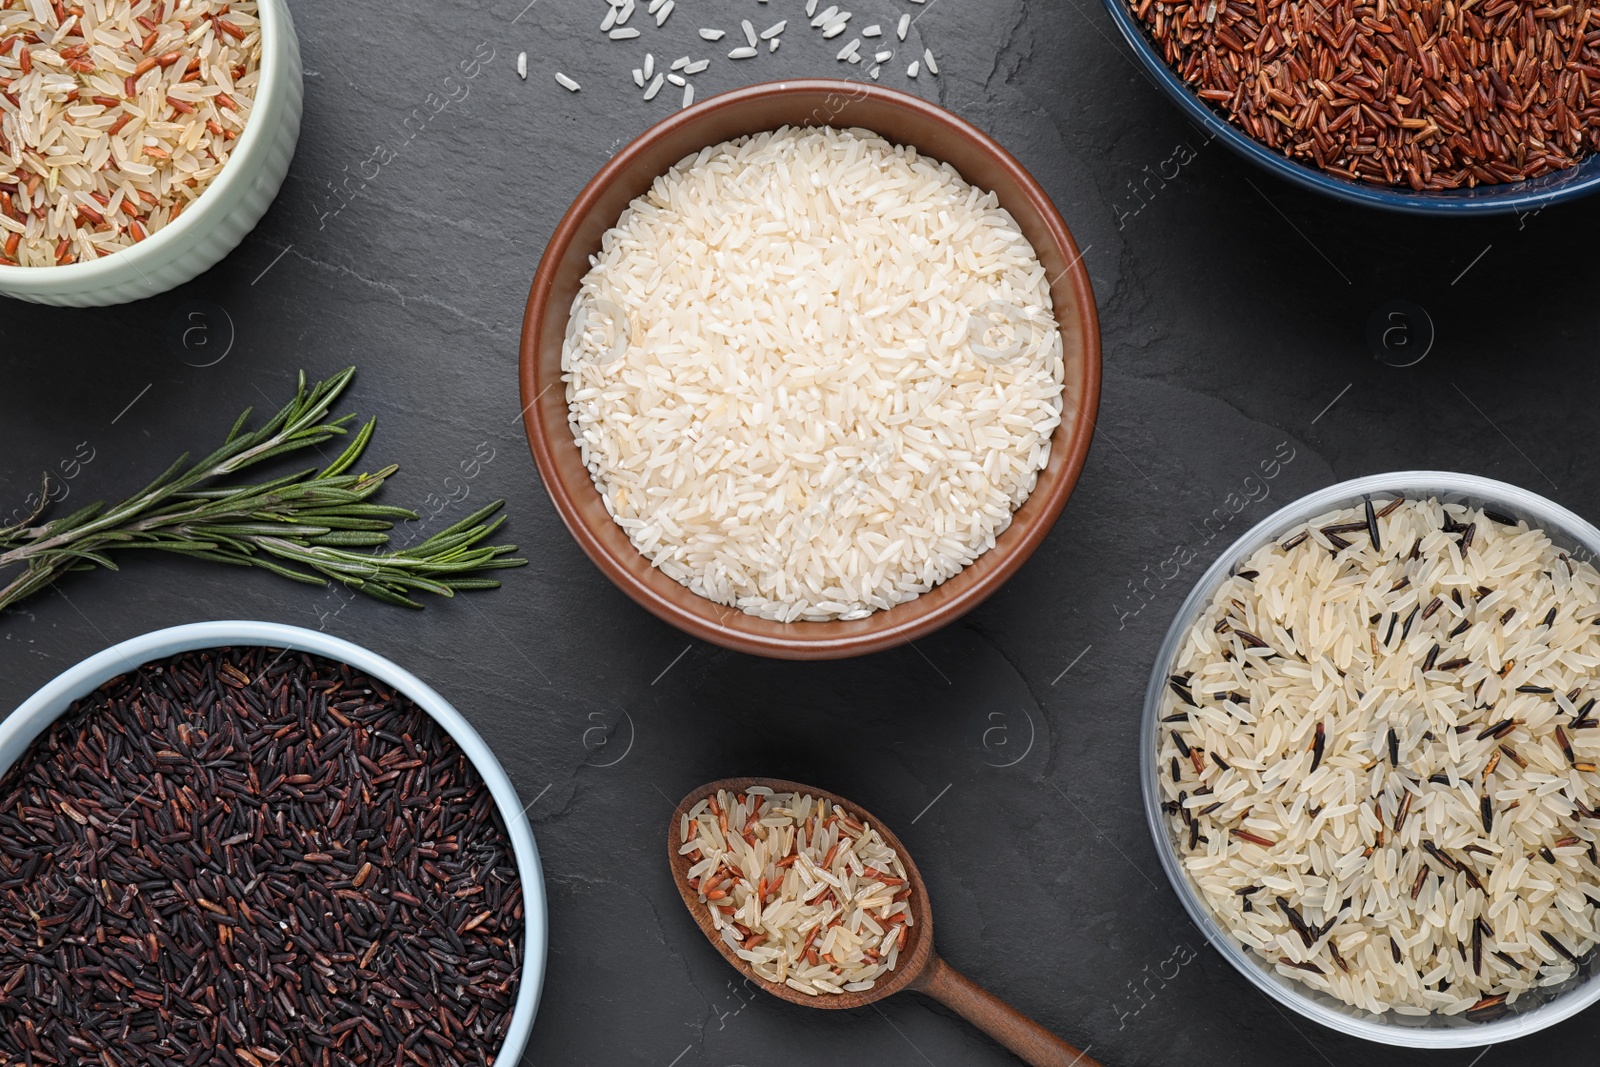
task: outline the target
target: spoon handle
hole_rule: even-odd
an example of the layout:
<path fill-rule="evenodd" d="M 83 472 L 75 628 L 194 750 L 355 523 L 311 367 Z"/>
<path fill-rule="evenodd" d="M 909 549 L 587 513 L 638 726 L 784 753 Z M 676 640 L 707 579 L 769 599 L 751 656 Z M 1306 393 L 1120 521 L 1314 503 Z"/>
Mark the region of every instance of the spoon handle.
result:
<path fill-rule="evenodd" d="M 1011 1051 L 1032 1067 L 1101 1067 L 1097 1062 L 988 992 L 935 955 L 913 987 L 954 1011 Z"/>

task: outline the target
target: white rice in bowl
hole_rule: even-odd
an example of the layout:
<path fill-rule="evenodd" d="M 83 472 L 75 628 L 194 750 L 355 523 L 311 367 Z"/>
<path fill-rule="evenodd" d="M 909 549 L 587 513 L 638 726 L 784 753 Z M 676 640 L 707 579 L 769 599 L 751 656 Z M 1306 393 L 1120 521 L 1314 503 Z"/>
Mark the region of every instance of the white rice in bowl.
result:
<path fill-rule="evenodd" d="M 1184 870 L 1222 927 L 1284 975 L 1370 1012 L 1493 1018 L 1531 989 L 1567 983 L 1600 941 L 1600 868 L 1595 854 L 1600 802 L 1600 573 L 1556 548 L 1544 533 L 1496 512 L 1428 500 L 1392 501 L 1329 512 L 1257 551 L 1219 588 L 1179 648 L 1162 708 L 1159 772 L 1169 827 Z"/>
<path fill-rule="evenodd" d="M 680 162 L 631 204 L 604 239 L 573 306 L 562 357 L 571 428 L 609 513 L 656 567 L 702 596 L 764 618 L 787 622 L 859 618 L 916 597 L 948 579 L 994 545 L 1034 486 L 1062 413 L 1063 355 L 1044 268 L 1009 212 L 950 167 L 864 130 L 783 128 L 706 148 Z"/>

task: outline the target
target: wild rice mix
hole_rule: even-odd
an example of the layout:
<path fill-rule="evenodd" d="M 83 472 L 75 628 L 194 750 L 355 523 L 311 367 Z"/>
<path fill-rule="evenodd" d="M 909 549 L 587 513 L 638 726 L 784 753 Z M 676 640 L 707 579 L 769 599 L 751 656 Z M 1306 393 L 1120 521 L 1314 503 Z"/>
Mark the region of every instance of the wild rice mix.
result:
<path fill-rule="evenodd" d="M 913 924 L 910 887 L 902 861 L 874 830 L 841 807 L 812 797 L 754 786 L 737 795 L 724 790 L 696 804 L 680 822 L 681 853 L 693 861 L 686 875 L 726 944 L 762 978 L 813 995 L 865 990 L 896 966 Z"/>
<path fill-rule="evenodd" d="M 1600 802 L 1600 573 L 1554 547 L 1546 535 L 1505 514 L 1428 500 L 1371 504 L 1326 514 L 1255 554 L 1220 588 L 1178 652 L 1162 712 L 1160 774 L 1170 825 L 1184 868 L 1221 924 L 1281 973 L 1373 1013 L 1497 1015 L 1526 991 L 1568 982 L 1599 941 L 1600 871 L 1595 852 Z"/>
<path fill-rule="evenodd" d="M 49 266 L 85 261 L 132 246 L 177 218 L 222 169 L 249 116 L 258 85 L 261 42 L 256 0 L 221 3 L 211 0 L 0 0 L 0 265 Z"/>
<path fill-rule="evenodd" d="M 1512 0 L 1297 0 L 1127 0 L 1167 62 L 1207 101 L 1255 139 L 1285 155 L 1349 179 L 1421 189 L 1444 189 L 1520 181 L 1571 166 L 1600 146 L 1600 21 L 1588 0 L 1558 5 Z"/>

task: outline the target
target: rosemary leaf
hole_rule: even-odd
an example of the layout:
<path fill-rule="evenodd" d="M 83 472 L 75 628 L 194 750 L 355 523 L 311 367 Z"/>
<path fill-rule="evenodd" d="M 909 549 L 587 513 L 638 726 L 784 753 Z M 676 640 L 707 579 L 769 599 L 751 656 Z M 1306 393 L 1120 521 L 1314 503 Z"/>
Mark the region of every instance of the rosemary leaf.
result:
<path fill-rule="evenodd" d="M 183 455 L 136 494 L 110 506 L 97 502 L 63 517 L 40 523 L 48 506 L 48 479 L 40 495 L 41 504 L 22 520 L 0 528 L 0 583 L 0 611 L 44 589 L 70 570 L 119 569 L 110 553 L 130 549 L 152 549 L 212 562 L 257 567 L 298 582 L 326 586 L 331 580 L 390 604 L 421 608 L 408 594 L 422 591 L 449 598 L 459 591 L 494 589 L 501 583 L 478 572 L 525 565 L 513 545 L 484 544 L 504 523 L 497 500 L 409 549 L 387 550 L 394 521 L 417 520 L 417 512 L 368 501 L 399 468 L 392 464 L 369 473 L 350 474 L 374 434 L 375 418 L 361 424 L 337 458 L 322 469 L 309 468 L 254 484 L 234 484 L 226 478 L 255 465 L 345 436 L 355 414 L 329 418 L 329 411 L 355 374 L 353 366 L 308 388 L 302 371 L 294 398 L 258 429 L 246 428 L 253 409 L 245 409 L 219 448 L 196 463 Z"/>

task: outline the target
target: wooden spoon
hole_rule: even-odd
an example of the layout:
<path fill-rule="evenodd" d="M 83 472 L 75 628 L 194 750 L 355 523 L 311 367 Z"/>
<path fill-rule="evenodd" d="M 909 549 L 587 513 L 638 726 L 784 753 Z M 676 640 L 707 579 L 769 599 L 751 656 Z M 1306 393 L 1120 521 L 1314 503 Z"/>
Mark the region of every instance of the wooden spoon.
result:
<path fill-rule="evenodd" d="M 700 786 L 683 799 L 671 817 L 668 835 L 668 854 L 674 880 L 690 912 L 709 940 L 735 968 L 769 993 L 796 1004 L 823 1009 L 857 1009 L 908 988 L 933 998 L 975 1025 L 1033 1067 L 1100 1067 L 1096 1062 L 956 971 L 934 952 L 930 906 L 924 881 L 904 845 L 882 822 L 860 807 L 830 792 L 810 786 L 776 779 L 730 778 Z M 689 856 L 681 854 L 681 820 L 697 802 L 722 790 L 739 794 L 752 786 L 764 786 L 776 792 L 806 794 L 840 806 L 874 829 L 902 860 L 912 892 L 909 901 L 914 919 L 895 969 L 879 977 L 872 989 L 812 996 L 758 977 L 747 962 L 737 956 L 714 928 L 708 909 L 688 883 Z"/>

